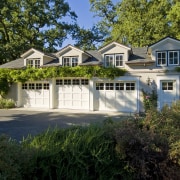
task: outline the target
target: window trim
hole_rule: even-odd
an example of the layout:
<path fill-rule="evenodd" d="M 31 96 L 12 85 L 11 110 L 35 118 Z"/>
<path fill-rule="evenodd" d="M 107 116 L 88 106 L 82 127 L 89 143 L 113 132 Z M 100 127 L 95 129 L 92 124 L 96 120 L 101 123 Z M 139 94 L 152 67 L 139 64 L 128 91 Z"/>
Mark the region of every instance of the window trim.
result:
<path fill-rule="evenodd" d="M 40 59 L 41 58 L 31 58 L 27 59 L 27 66 L 32 67 L 39 68 L 40 66 L 40 62 L 41 64 Z M 31 63 L 30 64 L 30 62 L 31 62 Z"/>
<path fill-rule="evenodd" d="M 125 62 L 124 57 L 124 53 L 116 53 L 112 54 L 105 54 L 104 57 L 104 66 L 107 67 L 124 67 L 124 60 Z M 122 61 L 120 57 L 120 60 L 118 61 L 117 61 L 117 57 L 119 57 L 117 56 L 122 57 Z M 122 63 L 122 65 L 118 65 L 117 64 L 116 66 L 117 62 L 120 62 L 120 64 Z M 107 57 L 109 57 L 108 61 L 109 59 L 109 61 L 107 64 Z M 110 60 L 111 57 L 112 59 L 113 60 Z M 108 63 L 110 65 L 107 65 Z M 109 62 L 111 61 L 112 61 L 113 62 Z"/>
<path fill-rule="evenodd" d="M 177 50 L 170 50 L 172 51 L 168 51 L 168 65 L 170 66 L 174 66 L 179 65 L 179 59 L 180 61 L 179 55 L 179 51 Z M 175 53 L 176 51 L 177 55 L 177 64 L 173 64 L 175 63 L 171 64 L 170 63 L 170 53 L 173 53 L 171 52 Z M 173 55 L 173 63 L 174 61 L 174 53 Z"/>
<path fill-rule="evenodd" d="M 79 60 L 78 56 L 65 56 L 63 57 L 62 58 L 62 66 L 65 67 L 74 67 L 78 66 L 78 58 Z M 64 60 L 67 59 L 68 59 L 69 63 L 68 61 L 68 65 L 66 65 L 67 63 L 65 65 Z M 76 60 L 75 62 L 73 61 Z"/>
<path fill-rule="evenodd" d="M 158 67 L 167 66 L 168 59 L 167 58 L 167 51 L 157 51 L 156 54 L 156 63 Z M 166 60 L 165 64 L 161 64 L 163 63 L 159 64 L 158 61 L 158 54 L 162 53 L 160 54 L 165 53 L 165 62 Z M 161 61 L 162 63 L 162 59 L 161 57 Z"/>

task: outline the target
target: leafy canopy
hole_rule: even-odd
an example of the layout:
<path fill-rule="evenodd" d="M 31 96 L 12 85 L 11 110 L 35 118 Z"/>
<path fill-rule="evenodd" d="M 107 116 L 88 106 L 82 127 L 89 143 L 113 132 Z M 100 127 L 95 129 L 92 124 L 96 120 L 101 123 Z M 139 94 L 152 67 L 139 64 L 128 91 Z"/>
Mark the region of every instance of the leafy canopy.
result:
<path fill-rule="evenodd" d="M 27 50 L 32 47 L 39 49 L 53 52 L 57 46 L 61 46 L 63 41 L 67 38 L 67 34 L 71 33 L 75 24 L 76 16 L 75 12 L 71 11 L 68 3 L 63 0 L 5 0 L 1 0 L 0 7 L 0 64 L 8 61 L 13 60 L 18 57 Z M 70 19 L 71 23 L 68 23 L 67 20 L 65 22 L 65 18 Z"/>

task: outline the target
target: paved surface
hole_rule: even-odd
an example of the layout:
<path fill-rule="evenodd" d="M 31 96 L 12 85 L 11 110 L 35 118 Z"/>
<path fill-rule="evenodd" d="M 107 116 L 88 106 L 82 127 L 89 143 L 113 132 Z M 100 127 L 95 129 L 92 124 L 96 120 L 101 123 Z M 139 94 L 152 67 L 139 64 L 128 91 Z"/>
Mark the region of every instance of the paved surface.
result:
<path fill-rule="evenodd" d="M 18 141 L 22 141 L 23 137 L 25 138 L 29 135 L 33 135 L 32 136 L 36 135 L 50 127 L 55 127 L 66 128 L 75 125 L 80 125 L 85 126 L 90 124 L 91 123 L 100 123 L 102 122 L 109 117 L 113 119 L 114 120 L 119 120 L 126 116 L 130 116 L 132 114 L 124 114 L 109 112 L 99 112 L 91 111 L 93 112 L 85 111 L 66 110 L 62 110 L 36 109 L 28 108 L 30 109 L 20 108 L 15 108 L 17 109 L 1 110 L 0 111 L 0 135 L 5 134 Z"/>

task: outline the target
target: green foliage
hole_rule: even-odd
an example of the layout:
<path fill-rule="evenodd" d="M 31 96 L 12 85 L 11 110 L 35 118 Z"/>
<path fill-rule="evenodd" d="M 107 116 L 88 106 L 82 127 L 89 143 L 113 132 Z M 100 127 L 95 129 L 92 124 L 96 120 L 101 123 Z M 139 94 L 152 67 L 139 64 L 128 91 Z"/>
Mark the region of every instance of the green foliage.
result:
<path fill-rule="evenodd" d="M 152 92 L 150 93 L 146 92 L 143 90 L 142 89 L 143 96 L 143 100 L 145 112 L 147 112 L 149 110 L 154 108 L 155 110 L 157 107 L 157 100 L 158 98 L 156 90 L 152 90 Z"/>
<path fill-rule="evenodd" d="M 15 107 L 15 103 L 14 100 L 10 99 L 8 99 L 0 98 L 0 109 L 5 109 L 14 108 Z"/>
<path fill-rule="evenodd" d="M 90 2 L 92 11 L 94 11 L 95 15 L 99 16 L 100 20 L 97 26 L 102 32 L 106 31 L 105 32 L 109 35 L 105 37 L 105 43 L 108 43 L 114 41 L 135 47 L 144 47 L 157 41 L 162 38 L 166 36 L 171 36 L 176 38 L 180 37 L 179 27 L 180 21 L 179 23 L 180 12 L 179 10 L 180 4 L 178 0 L 158 0 L 160 1 L 154 0 L 149 1 L 145 0 L 124 0 L 116 2 L 116 3 L 112 0 L 89 0 Z"/>
<path fill-rule="evenodd" d="M 71 34 L 75 25 L 76 14 L 71 10 L 67 2 L 63 0 L 41 0 L 37 1 L 33 0 L 1 0 L 0 7 L 0 64 L 10 60 L 13 60 L 18 57 L 28 49 L 34 47 L 39 49 L 53 52 L 57 46 L 61 46 L 63 41 L 66 39 L 68 34 Z M 71 24 L 63 19 L 68 18 L 71 22 Z"/>
<path fill-rule="evenodd" d="M 8 93 L 10 85 L 12 81 L 11 77 L 9 75 L 10 70 L 6 69 L 0 69 L 0 96 L 3 96 Z"/>
<path fill-rule="evenodd" d="M 84 179 L 88 180 L 97 179 L 110 179 L 114 180 L 119 179 L 180 179 L 180 140 L 180 121 L 180 102 L 178 102 L 170 108 L 166 106 L 160 113 L 154 109 L 149 109 L 146 114 L 146 118 L 128 119 L 115 122 L 109 118 L 105 120 L 104 124 L 95 125 L 91 125 L 87 127 L 74 127 L 67 129 L 50 129 L 34 137 L 29 136 L 19 144 L 2 136 L 0 139 L 0 179 L 58 179 Z"/>

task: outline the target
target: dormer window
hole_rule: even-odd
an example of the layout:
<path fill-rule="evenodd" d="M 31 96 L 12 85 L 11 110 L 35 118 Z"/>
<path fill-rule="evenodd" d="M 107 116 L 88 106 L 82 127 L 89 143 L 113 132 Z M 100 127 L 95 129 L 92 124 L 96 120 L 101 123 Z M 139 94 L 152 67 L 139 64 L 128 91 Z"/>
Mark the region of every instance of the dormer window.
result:
<path fill-rule="evenodd" d="M 78 57 L 63 57 L 62 62 L 63 66 L 67 66 L 74 67 L 78 65 Z"/>
<path fill-rule="evenodd" d="M 171 65 L 178 65 L 179 63 L 179 52 L 177 51 L 169 51 L 168 54 L 168 64 Z"/>
<path fill-rule="evenodd" d="M 124 54 L 107 54 L 109 55 L 105 55 L 105 61 L 104 64 L 105 62 L 105 67 L 123 67 L 124 65 Z"/>
<path fill-rule="evenodd" d="M 160 66 L 166 66 L 167 64 L 167 53 L 165 52 L 157 52 L 157 65 Z"/>
<path fill-rule="evenodd" d="M 32 59 L 27 59 L 27 64 L 29 67 L 33 67 L 38 68 L 40 67 L 40 59 L 36 59 L 34 58 Z"/>

